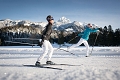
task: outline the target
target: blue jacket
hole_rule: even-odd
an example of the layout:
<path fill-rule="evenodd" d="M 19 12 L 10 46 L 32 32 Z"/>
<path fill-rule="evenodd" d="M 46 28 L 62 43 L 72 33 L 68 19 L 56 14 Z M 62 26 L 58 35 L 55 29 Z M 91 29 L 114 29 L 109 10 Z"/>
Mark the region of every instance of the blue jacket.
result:
<path fill-rule="evenodd" d="M 85 39 L 86 40 L 90 39 L 89 38 L 90 33 L 93 32 L 97 32 L 98 29 L 92 29 L 88 27 L 86 27 L 84 31 L 84 32 L 78 34 L 78 36 L 83 36 L 81 38 Z"/>

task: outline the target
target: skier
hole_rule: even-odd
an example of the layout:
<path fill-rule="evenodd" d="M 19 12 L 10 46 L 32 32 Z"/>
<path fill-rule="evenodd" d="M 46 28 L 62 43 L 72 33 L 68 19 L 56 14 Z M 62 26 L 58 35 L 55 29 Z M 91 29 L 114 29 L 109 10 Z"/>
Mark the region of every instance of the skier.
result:
<path fill-rule="evenodd" d="M 78 46 L 82 44 L 83 43 L 86 47 L 86 55 L 87 53 L 86 57 L 89 57 L 89 46 L 87 41 L 89 38 L 89 36 L 91 32 L 95 32 L 99 31 L 97 27 L 97 29 L 93 29 L 91 24 L 90 23 L 86 25 L 88 26 L 86 26 L 84 31 L 83 32 L 78 34 L 78 36 L 82 36 L 78 43 L 73 45 L 69 47 L 68 48 L 69 51 L 70 49 Z"/>
<path fill-rule="evenodd" d="M 40 43 L 40 45 L 43 49 L 43 54 L 40 56 L 38 58 L 35 64 L 37 66 L 39 66 L 41 61 L 46 55 L 47 53 L 48 55 L 48 56 L 46 64 L 54 64 L 51 60 L 51 59 L 53 52 L 53 48 L 50 42 L 49 43 L 50 36 L 52 32 L 52 26 L 54 22 L 54 20 L 52 16 L 50 15 L 49 14 L 46 18 L 46 19 L 48 22 L 47 26 L 46 26 L 44 31 L 43 32 Z M 49 51 L 49 52 L 48 53 L 48 51 Z"/>

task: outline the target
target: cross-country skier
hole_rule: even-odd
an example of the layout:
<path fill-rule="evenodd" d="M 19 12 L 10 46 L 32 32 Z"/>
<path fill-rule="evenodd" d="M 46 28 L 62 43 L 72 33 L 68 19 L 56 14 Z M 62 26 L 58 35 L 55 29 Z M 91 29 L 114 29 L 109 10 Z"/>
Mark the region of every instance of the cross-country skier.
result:
<path fill-rule="evenodd" d="M 86 57 L 90 56 L 89 55 L 89 46 L 87 41 L 89 38 L 89 36 L 91 32 L 96 32 L 100 30 L 96 29 L 93 29 L 91 24 L 90 23 L 86 25 L 88 26 L 86 26 L 84 31 L 83 32 L 78 34 L 79 37 L 80 35 L 81 38 L 77 44 L 71 45 L 73 46 L 68 47 L 68 50 L 70 50 L 70 49 L 78 46 L 82 44 L 83 43 L 86 47 Z M 83 37 L 81 37 L 81 36 L 82 36 Z"/>
<path fill-rule="evenodd" d="M 50 36 L 52 32 L 52 26 L 54 22 L 54 20 L 52 16 L 50 15 L 48 15 L 46 19 L 48 22 L 47 26 L 46 26 L 41 38 L 42 40 L 40 42 L 41 44 L 40 45 L 43 49 L 43 54 L 39 56 L 35 64 L 36 66 L 40 65 L 41 60 L 46 56 L 47 53 L 48 55 L 48 56 L 46 64 L 54 64 L 51 60 L 51 59 L 53 52 L 53 48 L 50 42 L 49 43 Z"/>

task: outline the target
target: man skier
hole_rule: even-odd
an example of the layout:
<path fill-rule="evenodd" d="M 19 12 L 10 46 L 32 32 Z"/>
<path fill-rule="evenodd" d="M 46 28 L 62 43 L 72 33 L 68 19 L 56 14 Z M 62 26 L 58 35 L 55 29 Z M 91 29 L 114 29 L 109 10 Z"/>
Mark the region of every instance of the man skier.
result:
<path fill-rule="evenodd" d="M 81 38 L 77 44 L 71 45 L 73 46 L 68 47 L 68 50 L 70 50 L 70 49 L 78 46 L 82 44 L 83 43 L 86 47 L 86 57 L 89 57 L 89 46 L 87 41 L 89 38 L 89 36 L 91 32 L 96 32 L 100 30 L 96 29 L 93 29 L 91 24 L 90 23 L 88 24 L 87 25 L 84 31 L 83 32 L 78 34 L 79 37 L 80 35 Z M 82 36 L 83 37 L 81 37 L 81 36 Z"/>
<path fill-rule="evenodd" d="M 50 36 L 52 32 L 52 26 L 54 22 L 54 20 L 52 16 L 50 15 L 48 15 L 46 19 L 48 22 L 47 26 L 46 26 L 41 38 L 43 40 L 40 41 L 40 45 L 43 49 L 43 54 L 39 56 L 35 64 L 37 66 L 39 66 L 41 61 L 46 55 L 47 53 L 48 55 L 48 56 L 46 64 L 54 64 L 51 60 L 51 59 L 53 52 L 53 48 L 50 42 L 49 43 Z M 49 51 L 49 52 L 48 53 L 48 51 Z"/>

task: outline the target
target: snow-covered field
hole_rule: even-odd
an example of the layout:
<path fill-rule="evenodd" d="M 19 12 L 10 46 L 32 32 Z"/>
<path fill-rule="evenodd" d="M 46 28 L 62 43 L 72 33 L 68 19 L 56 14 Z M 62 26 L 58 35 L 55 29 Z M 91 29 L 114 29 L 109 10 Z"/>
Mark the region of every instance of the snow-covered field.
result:
<path fill-rule="evenodd" d="M 0 80 L 120 80 L 120 47 L 94 47 L 93 50 L 92 56 L 88 57 L 85 57 L 85 47 L 79 47 L 71 49 L 71 52 L 77 55 L 73 55 L 67 52 L 61 50 L 57 50 L 58 46 L 54 46 L 53 44 L 55 50 L 52 58 L 52 61 L 59 64 L 69 64 L 67 65 L 45 65 L 44 68 L 37 67 L 33 67 L 30 65 L 34 65 L 39 55 L 42 54 L 42 49 L 38 46 L 30 47 L 32 46 L 1 46 L 0 49 Z M 46 59 L 47 58 L 43 59 L 42 63 L 45 64 L 46 60 Z M 67 49 L 66 47 L 62 47 L 62 49 Z M 93 47 L 90 47 L 90 53 L 92 48 Z"/>

